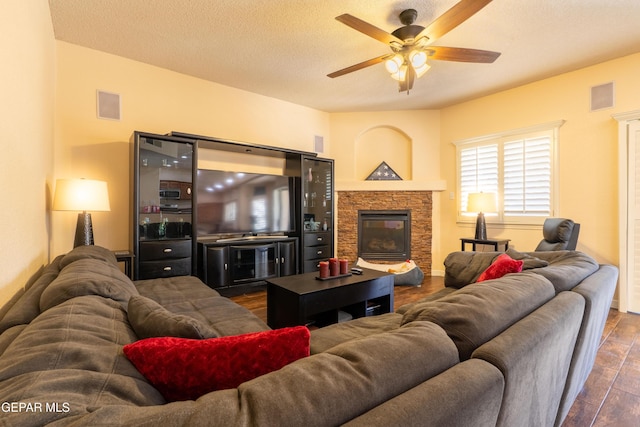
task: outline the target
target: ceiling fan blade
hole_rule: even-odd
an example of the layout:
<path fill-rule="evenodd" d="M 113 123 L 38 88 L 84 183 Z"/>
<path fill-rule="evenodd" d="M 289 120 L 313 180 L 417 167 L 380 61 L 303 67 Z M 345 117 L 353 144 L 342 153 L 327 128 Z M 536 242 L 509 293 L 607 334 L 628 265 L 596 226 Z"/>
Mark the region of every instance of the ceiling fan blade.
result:
<path fill-rule="evenodd" d="M 337 71 L 326 75 L 331 78 L 335 78 L 367 67 L 380 63 L 392 56 L 392 54 L 387 54 L 374 58 L 370 59 L 343 69 Z"/>
<path fill-rule="evenodd" d="M 375 26 L 349 14 L 344 14 L 334 18 L 338 21 L 360 32 L 386 44 L 390 44 L 392 42 L 403 44 L 403 41 L 391 34 Z"/>
<path fill-rule="evenodd" d="M 493 0 L 462 0 L 455 5 L 425 28 L 419 35 L 414 38 L 417 40 L 425 35 L 429 38 L 429 43 L 432 43 L 468 19 Z"/>
<path fill-rule="evenodd" d="M 498 52 L 474 49 L 437 46 L 436 46 L 430 46 L 425 49 L 430 59 L 449 61 L 465 62 L 484 63 L 492 63 L 502 54 Z"/>

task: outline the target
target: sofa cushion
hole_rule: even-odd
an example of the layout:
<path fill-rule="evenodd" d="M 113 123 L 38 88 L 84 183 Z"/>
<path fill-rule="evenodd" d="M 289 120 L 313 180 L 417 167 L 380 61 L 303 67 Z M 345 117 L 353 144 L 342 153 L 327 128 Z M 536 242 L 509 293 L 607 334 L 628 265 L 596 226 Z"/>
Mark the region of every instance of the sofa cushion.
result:
<path fill-rule="evenodd" d="M 402 315 L 397 313 L 387 313 L 379 315 L 363 317 L 345 322 L 337 323 L 311 331 L 311 354 L 319 353 L 344 342 L 399 328 L 402 319 Z"/>
<path fill-rule="evenodd" d="M 103 247 L 94 245 L 85 245 L 76 247 L 71 251 L 64 255 L 60 263 L 60 267 L 61 269 L 71 264 L 76 261 L 83 259 L 95 259 L 113 265 L 117 265 L 117 260 L 113 252 Z"/>
<path fill-rule="evenodd" d="M 59 274 L 42 293 L 40 300 L 40 310 L 44 311 L 54 306 L 73 298 L 81 296 L 94 295 L 112 299 L 120 303 L 126 309 L 129 299 L 139 293 L 129 278 L 118 268 L 117 264 L 113 264 L 107 260 L 91 258 L 79 258 L 62 268 Z M 65 260 L 66 256 L 61 263 Z"/>
<path fill-rule="evenodd" d="M 513 256 L 518 253 L 510 250 L 507 252 L 515 259 L 520 259 L 524 261 L 523 270 L 534 272 L 547 278 L 554 286 L 557 293 L 566 290 L 570 290 L 599 268 L 599 264 L 588 255 L 577 251 L 561 251 L 520 253 L 520 256 Z M 445 286 L 450 287 L 461 288 L 476 281 L 479 276 L 493 261 L 500 254 L 496 252 L 471 252 L 459 251 L 449 254 L 445 259 Z M 528 256 L 536 258 L 528 261 Z"/>
<path fill-rule="evenodd" d="M 514 260 L 506 253 L 498 256 L 487 269 L 482 272 L 476 281 L 480 282 L 499 278 L 507 274 L 521 272 L 523 267 L 523 260 Z"/>
<path fill-rule="evenodd" d="M 444 372 L 377 406 L 370 411 L 342 425 L 344 427 L 401 426 L 430 427 L 496 427 L 504 388 L 504 378 L 502 373 L 488 362 L 478 359 L 471 359 L 457 364 Z"/>
<path fill-rule="evenodd" d="M 309 355 L 309 331 L 304 325 L 282 329 L 204 340 L 195 340 L 176 338 L 151 338 L 124 346 L 124 353 L 147 379 L 170 401 L 185 400 L 193 400 L 210 391 L 234 388 L 245 382 L 262 375 L 279 369 L 296 360 Z"/>
<path fill-rule="evenodd" d="M 557 293 L 572 289 L 579 284 L 586 278 L 598 270 L 599 264 L 587 254 L 577 251 L 555 251 L 551 252 L 538 252 L 534 255 L 550 263 L 547 267 L 528 270 L 545 277 L 554 285 Z"/>
<path fill-rule="evenodd" d="M 129 301 L 128 306 L 128 318 L 131 325 L 140 339 L 156 337 L 173 337 L 197 339 L 210 338 L 214 338 L 218 336 L 209 326 L 191 317 L 184 315 L 172 313 L 153 300 L 139 295 L 133 295 Z"/>
<path fill-rule="evenodd" d="M 278 370 L 242 384 L 237 388 L 208 393 L 197 400 L 142 407 L 122 405 L 118 408 L 103 406 L 75 421 L 77 425 L 178 426 L 338 426 L 415 387 L 458 363 L 457 349 L 441 328 L 428 322 L 414 322 L 404 327 L 341 344 L 323 353 L 300 359 Z M 424 425 L 431 410 L 419 404 L 416 425 Z"/>
<path fill-rule="evenodd" d="M 0 357 L 0 402 L 42 402 L 43 412 L 3 413 L 1 424 L 27 426 L 47 425 L 57 419 L 85 415 L 102 407 L 135 407 L 161 405 L 166 402 L 160 393 L 150 385 L 122 353 L 122 346 L 135 341 L 136 337 L 127 320 L 127 315 L 118 302 L 97 296 L 85 296 L 68 300 L 42 313 L 21 331 Z M 44 411 L 45 402 L 58 402 L 61 412 Z M 69 405 L 65 410 L 62 405 L 65 401 Z"/>
<path fill-rule="evenodd" d="M 28 324 L 40 314 L 40 301 L 42 293 L 57 276 L 59 272 L 59 265 L 63 256 L 61 255 L 53 260 L 50 264 L 43 269 L 35 281 L 26 286 L 24 291 L 15 295 L 21 295 L 9 304 L 11 304 L 0 322 L 0 334 L 12 327 L 18 325 Z"/>
<path fill-rule="evenodd" d="M 142 295 L 152 299 L 171 312 L 178 314 L 184 314 L 210 326 L 219 336 L 241 335 L 245 333 L 262 331 L 270 329 L 266 323 L 246 308 L 237 304 L 228 298 L 222 296 L 216 291 L 206 285 L 195 276 L 177 276 L 168 278 L 143 280 L 135 282 L 138 291 Z"/>
<path fill-rule="evenodd" d="M 486 270 L 500 253 L 496 252 L 476 252 L 459 251 L 450 253 L 444 260 L 445 270 L 445 274 L 444 283 L 446 287 L 461 288 L 471 283 L 475 283 L 482 272 Z"/>
<path fill-rule="evenodd" d="M 417 320 L 433 322 L 443 328 L 454 342 L 459 352 L 461 360 L 466 360 L 477 347 L 492 339 L 510 326 L 553 298 L 555 294 L 552 284 L 543 277 L 532 273 L 526 272 L 507 275 L 499 279 L 469 285 L 435 301 L 416 304 L 403 315 L 402 323 L 406 324 Z"/>
<path fill-rule="evenodd" d="M 583 318 L 585 305 L 583 298 L 574 292 L 562 292 L 529 315 L 513 325 L 501 334 L 478 348 L 471 356 L 485 360 L 497 367 L 503 373 L 505 380 L 505 389 L 497 425 L 502 426 L 554 426 L 558 409 L 565 386 L 577 336 Z"/>
<path fill-rule="evenodd" d="M 506 252 L 510 257 L 516 260 L 523 260 L 523 270 L 545 267 L 549 265 L 549 262 L 541 259 L 529 253 L 520 252 L 512 248 L 508 248 Z"/>

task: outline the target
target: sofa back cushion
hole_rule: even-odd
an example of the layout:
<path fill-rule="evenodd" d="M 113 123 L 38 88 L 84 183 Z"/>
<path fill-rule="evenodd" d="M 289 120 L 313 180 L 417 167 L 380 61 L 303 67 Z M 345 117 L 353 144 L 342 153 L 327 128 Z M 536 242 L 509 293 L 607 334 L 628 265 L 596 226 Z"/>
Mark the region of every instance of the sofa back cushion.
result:
<path fill-rule="evenodd" d="M 60 266 L 61 269 L 78 260 L 85 259 L 95 259 L 113 265 L 117 265 L 117 260 L 113 252 L 103 247 L 94 245 L 84 245 L 76 247 L 68 253 L 64 255 L 61 261 Z"/>
<path fill-rule="evenodd" d="M 475 283 L 478 277 L 488 268 L 499 253 L 495 252 L 476 252 L 459 251 L 450 253 L 444 260 L 445 270 L 445 274 L 444 283 L 446 287 L 461 288 L 471 283 Z"/>
<path fill-rule="evenodd" d="M 458 348 L 460 359 L 465 361 L 476 348 L 488 341 L 554 297 L 555 293 L 552 284 L 544 277 L 528 272 L 511 274 L 498 279 L 469 285 L 438 300 L 416 304 L 403 315 L 402 325 L 418 320 L 432 322 L 443 328 Z"/>
<path fill-rule="evenodd" d="M 60 266 L 59 265 L 63 256 L 59 256 L 52 261 L 48 266 L 44 267 L 37 279 L 27 287 L 20 293 L 15 295 L 20 295 L 10 306 L 0 321 L 0 335 L 6 330 L 15 326 L 28 324 L 40 314 L 40 302 L 41 296 L 44 290 L 58 275 Z"/>
<path fill-rule="evenodd" d="M 139 406 L 160 405 L 166 402 L 158 391 L 152 387 L 127 359 L 122 352 L 123 346 L 137 339 L 128 322 L 126 312 L 118 302 L 97 296 L 82 296 L 61 303 L 41 314 L 21 331 L 0 357 L 0 400 L 4 402 L 40 402 L 43 406 L 42 412 L 5 413 L 2 420 L 9 425 L 45 425 L 57 419 L 90 413 L 98 408 L 110 405 L 130 405 Z M 44 407 L 45 403 L 59 403 L 60 412 L 46 411 Z M 107 418 L 100 421 L 105 424 Z"/>
<path fill-rule="evenodd" d="M 40 300 L 40 310 L 44 311 L 70 299 L 81 296 L 95 295 L 114 300 L 120 303 L 126 311 L 129 299 L 138 292 L 133 283 L 118 267 L 116 263 L 106 259 L 91 257 L 82 258 L 73 256 L 73 262 L 65 264 L 66 257 L 62 259 L 61 265 L 65 265 L 55 279 L 42 293 Z"/>
<path fill-rule="evenodd" d="M 557 293 L 564 291 L 571 290 L 585 279 L 598 270 L 599 266 L 598 262 L 586 254 L 578 251 L 554 251 L 552 252 L 535 252 L 536 256 L 548 262 L 548 266 L 529 270 L 547 278 L 554 286 Z"/>

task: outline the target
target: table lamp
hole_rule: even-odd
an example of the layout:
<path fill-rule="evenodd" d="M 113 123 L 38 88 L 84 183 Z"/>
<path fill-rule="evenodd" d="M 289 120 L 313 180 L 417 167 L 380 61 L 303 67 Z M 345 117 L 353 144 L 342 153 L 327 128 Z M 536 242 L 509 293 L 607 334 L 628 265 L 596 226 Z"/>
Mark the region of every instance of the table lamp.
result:
<path fill-rule="evenodd" d="M 467 212 L 478 212 L 476 223 L 475 238 L 477 240 L 487 240 L 486 224 L 484 216 L 484 213 L 496 212 L 496 197 L 495 193 L 485 193 L 482 192 L 478 193 L 471 193 L 468 195 Z"/>
<path fill-rule="evenodd" d="M 91 215 L 88 211 L 110 211 L 107 183 L 103 181 L 80 179 L 57 179 L 52 209 L 58 211 L 83 211 L 78 216 L 74 243 L 74 247 L 85 245 L 93 245 L 94 243 Z"/>

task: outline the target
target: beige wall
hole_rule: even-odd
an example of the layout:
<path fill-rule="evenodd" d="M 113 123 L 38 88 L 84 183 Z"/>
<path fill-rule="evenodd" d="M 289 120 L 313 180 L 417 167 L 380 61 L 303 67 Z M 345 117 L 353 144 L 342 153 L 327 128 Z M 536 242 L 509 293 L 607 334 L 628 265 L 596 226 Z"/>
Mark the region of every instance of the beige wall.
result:
<path fill-rule="evenodd" d="M 48 262 L 49 218 L 47 211 L 53 164 L 52 157 L 54 103 L 54 78 L 55 46 L 48 2 L 40 1 L 4 0 L 0 17 L 0 50 L 4 61 L 0 69 L 0 83 L 2 98 L 0 105 L 0 145 L 2 153 L 0 157 L 0 175 L 3 186 L 3 207 L 0 211 L 0 221 L 2 232 L 0 251 L 0 305 L 4 304 L 42 266 Z"/>
<path fill-rule="evenodd" d="M 447 192 L 455 190 L 455 149 L 453 141 L 560 120 L 566 120 L 559 133 L 559 209 L 555 216 L 571 218 L 582 224 L 578 249 L 591 255 L 601 262 L 618 264 L 619 258 L 618 250 L 617 143 L 617 122 L 611 118 L 612 114 L 635 110 L 640 107 L 640 81 L 637 76 L 640 68 L 640 53 L 526 85 L 518 88 L 457 105 L 442 110 L 441 133 L 441 169 L 448 186 Z M 459 238 L 473 234 L 472 225 L 456 224 L 456 201 L 446 197 L 441 205 L 441 236 L 448 236 L 442 240 L 439 253 L 434 253 L 434 265 L 441 264 L 448 253 L 459 249 Z M 517 250 L 533 250 L 541 238 L 540 227 L 517 227 L 505 229 L 488 225 L 489 237 L 510 238 Z M 589 111 L 590 87 L 611 81 L 615 81 L 615 107 L 593 112 Z"/>
<path fill-rule="evenodd" d="M 111 212 L 92 213 L 95 243 L 113 249 L 130 248 L 129 163 L 129 139 L 134 130 L 160 133 L 177 131 L 308 151 L 313 151 L 314 135 L 323 136 L 327 153 L 331 148 L 329 133 L 329 114 L 301 106 L 224 86 L 112 55 L 57 41 L 57 105 L 55 145 L 56 149 L 55 178 L 73 178 L 82 177 L 108 181 L 110 192 Z M 66 252 L 72 248 L 76 214 L 68 212 L 53 212 L 52 255 Z M 122 102 L 122 121 L 103 120 L 96 117 L 96 90 L 120 93 Z"/>
<path fill-rule="evenodd" d="M 559 167 L 560 204 L 557 215 L 571 217 L 582 223 L 579 248 L 603 262 L 618 263 L 617 214 L 617 126 L 611 115 L 640 108 L 640 81 L 635 77 L 640 66 L 640 53 L 436 111 L 407 111 L 330 114 L 190 77 L 130 60 L 54 40 L 47 3 L 10 0 L 4 3 L 0 31 L 2 51 L 8 59 L 0 70 L 4 99 L 13 101 L 0 106 L 3 154 L 0 170 L 6 184 L 6 200 L 18 201 L 1 211 L 4 244 L 0 246 L 0 303 L 8 299 L 35 271 L 53 257 L 71 249 L 76 216 L 68 212 L 48 212 L 54 179 L 84 177 L 109 181 L 112 212 L 93 214 L 96 243 L 113 249 L 129 247 L 129 147 L 129 137 L 134 130 L 162 133 L 174 130 L 256 143 L 312 151 L 315 134 L 324 136 L 325 152 L 320 155 L 336 159 L 337 181 L 363 180 L 371 167 L 384 159 L 410 182 L 446 182 L 446 191 L 434 193 L 433 269 L 439 270 L 447 253 L 459 249 L 459 238 L 472 232 L 472 226 L 456 224 L 455 203 L 448 195 L 455 190 L 455 150 L 452 141 L 563 119 L 567 121 L 560 130 Z M 489 226 L 490 236 L 511 238 L 516 249 L 531 250 L 540 238 L 540 227 L 503 229 Z M 122 98 L 122 121 L 96 119 L 96 89 L 119 93 Z M 611 81 L 616 83 L 616 106 L 599 112 L 589 113 L 589 87 Z"/>
<path fill-rule="evenodd" d="M 384 160 L 405 180 L 422 181 L 440 180 L 440 113 L 436 111 L 414 110 L 405 111 L 337 113 L 331 114 L 331 139 L 335 148 L 332 153 L 336 163 L 335 167 L 337 179 L 342 181 L 363 180 Z M 410 157 L 407 162 L 403 157 L 407 153 Z"/>

